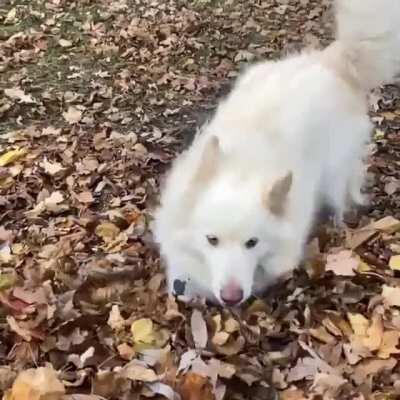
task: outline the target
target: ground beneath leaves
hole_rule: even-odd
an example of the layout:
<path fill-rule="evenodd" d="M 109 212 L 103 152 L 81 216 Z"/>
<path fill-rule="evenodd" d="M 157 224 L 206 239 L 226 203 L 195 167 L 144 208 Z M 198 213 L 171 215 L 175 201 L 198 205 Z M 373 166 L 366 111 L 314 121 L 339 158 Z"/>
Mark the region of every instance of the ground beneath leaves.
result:
<path fill-rule="evenodd" d="M 170 162 L 214 108 L 218 98 L 225 93 L 237 73 L 248 62 L 264 58 L 274 58 L 307 45 L 326 45 L 331 39 L 330 1 L 302 0 L 77 0 L 4 0 L 0 5 L 0 304 L 0 389 L 8 400 L 74 399 L 78 400 L 160 398 L 191 400 L 208 399 L 388 399 L 400 396 L 399 340 L 400 336 L 400 214 L 399 197 L 400 127 L 399 87 L 391 86 L 371 94 L 371 114 L 377 126 L 369 153 L 371 208 L 356 218 L 348 218 L 349 227 L 340 232 L 325 224 L 312 239 L 306 264 L 285 285 L 235 311 L 167 298 L 157 250 L 151 243 L 151 211 L 157 201 L 159 180 Z"/>

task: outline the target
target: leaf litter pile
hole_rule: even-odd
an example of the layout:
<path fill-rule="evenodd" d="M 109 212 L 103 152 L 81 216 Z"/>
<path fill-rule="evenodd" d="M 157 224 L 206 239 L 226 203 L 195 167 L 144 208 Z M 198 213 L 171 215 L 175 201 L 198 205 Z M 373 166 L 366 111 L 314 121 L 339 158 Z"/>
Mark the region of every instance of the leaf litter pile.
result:
<path fill-rule="evenodd" d="M 392 85 L 371 94 L 371 115 L 377 126 L 369 149 L 368 186 L 372 206 L 358 215 L 349 216 L 346 228 L 339 230 L 326 223 L 311 239 L 304 264 L 285 285 L 275 288 L 264 298 L 254 299 L 237 311 L 168 297 L 158 253 L 151 239 L 151 212 L 157 202 L 159 181 L 176 153 L 185 145 L 245 63 L 264 58 L 273 58 L 304 46 L 330 43 L 332 28 L 329 1 L 298 0 L 96 0 L 7 0 L 0 3 L 0 369 L 0 391 L 6 400 L 75 400 L 163 398 L 189 400 L 234 399 L 392 399 L 400 397 L 400 237 L 399 175 L 400 151 L 400 89 Z"/>

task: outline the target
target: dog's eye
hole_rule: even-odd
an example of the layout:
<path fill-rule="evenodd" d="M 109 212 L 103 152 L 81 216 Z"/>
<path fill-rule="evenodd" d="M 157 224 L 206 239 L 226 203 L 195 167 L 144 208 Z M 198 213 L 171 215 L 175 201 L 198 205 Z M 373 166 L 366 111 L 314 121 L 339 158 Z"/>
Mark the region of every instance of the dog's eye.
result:
<path fill-rule="evenodd" d="M 258 239 L 256 238 L 252 238 L 250 239 L 245 243 L 245 247 L 248 249 L 254 248 L 257 244 L 258 243 Z"/>
<path fill-rule="evenodd" d="M 219 239 L 215 236 L 211 235 L 207 235 L 207 239 L 210 245 L 214 246 L 214 247 L 218 245 L 219 241 Z"/>

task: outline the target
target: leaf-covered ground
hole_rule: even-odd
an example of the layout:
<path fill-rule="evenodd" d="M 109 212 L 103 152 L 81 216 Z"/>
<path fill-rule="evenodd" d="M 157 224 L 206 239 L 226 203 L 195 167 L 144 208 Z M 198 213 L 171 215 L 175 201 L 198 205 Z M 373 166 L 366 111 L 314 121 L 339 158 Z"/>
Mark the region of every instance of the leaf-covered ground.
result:
<path fill-rule="evenodd" d="M 304 267 L 288 283 L 235 311 L 168 298 L 158 254 L 150 238 L 151 210 L 157 202 L 159 180 L 176 153 L 189 142 L 197 127 L 207 118 L 242 66 L 256 59 L 274 58 L 307 45 L 326 45 L 332 36 L 330 1 L 310 0 L 4 0 L 0 4 L 0 391 L 7 400 L 75 400 L 161 398 L 189 400 L 232 399 L 392 399 L 400 397 L 400 220 L 399 194 L 400 126 L 399 87 L 390 86 L 371 95 L 371 114 L 377 126 L 369 153 L 369 179 L 370 209 L 348 219 L 349 227 L 340 232 L 327 225 L 317 230 Z"/>

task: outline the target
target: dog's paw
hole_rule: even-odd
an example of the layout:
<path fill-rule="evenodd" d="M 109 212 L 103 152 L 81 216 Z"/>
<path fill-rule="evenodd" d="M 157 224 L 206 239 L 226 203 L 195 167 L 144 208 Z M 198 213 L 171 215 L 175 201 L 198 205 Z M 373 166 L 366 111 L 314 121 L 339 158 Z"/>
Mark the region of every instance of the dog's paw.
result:
<path fill-rule="evenodd" d="M 172 290 L 174 295 L 178 296 L 182 296 L 185 295 L 186 288 L 187 282 L 183 280 L 177 279 L 176 278 L 173 282 L 173 286 Z"/>

